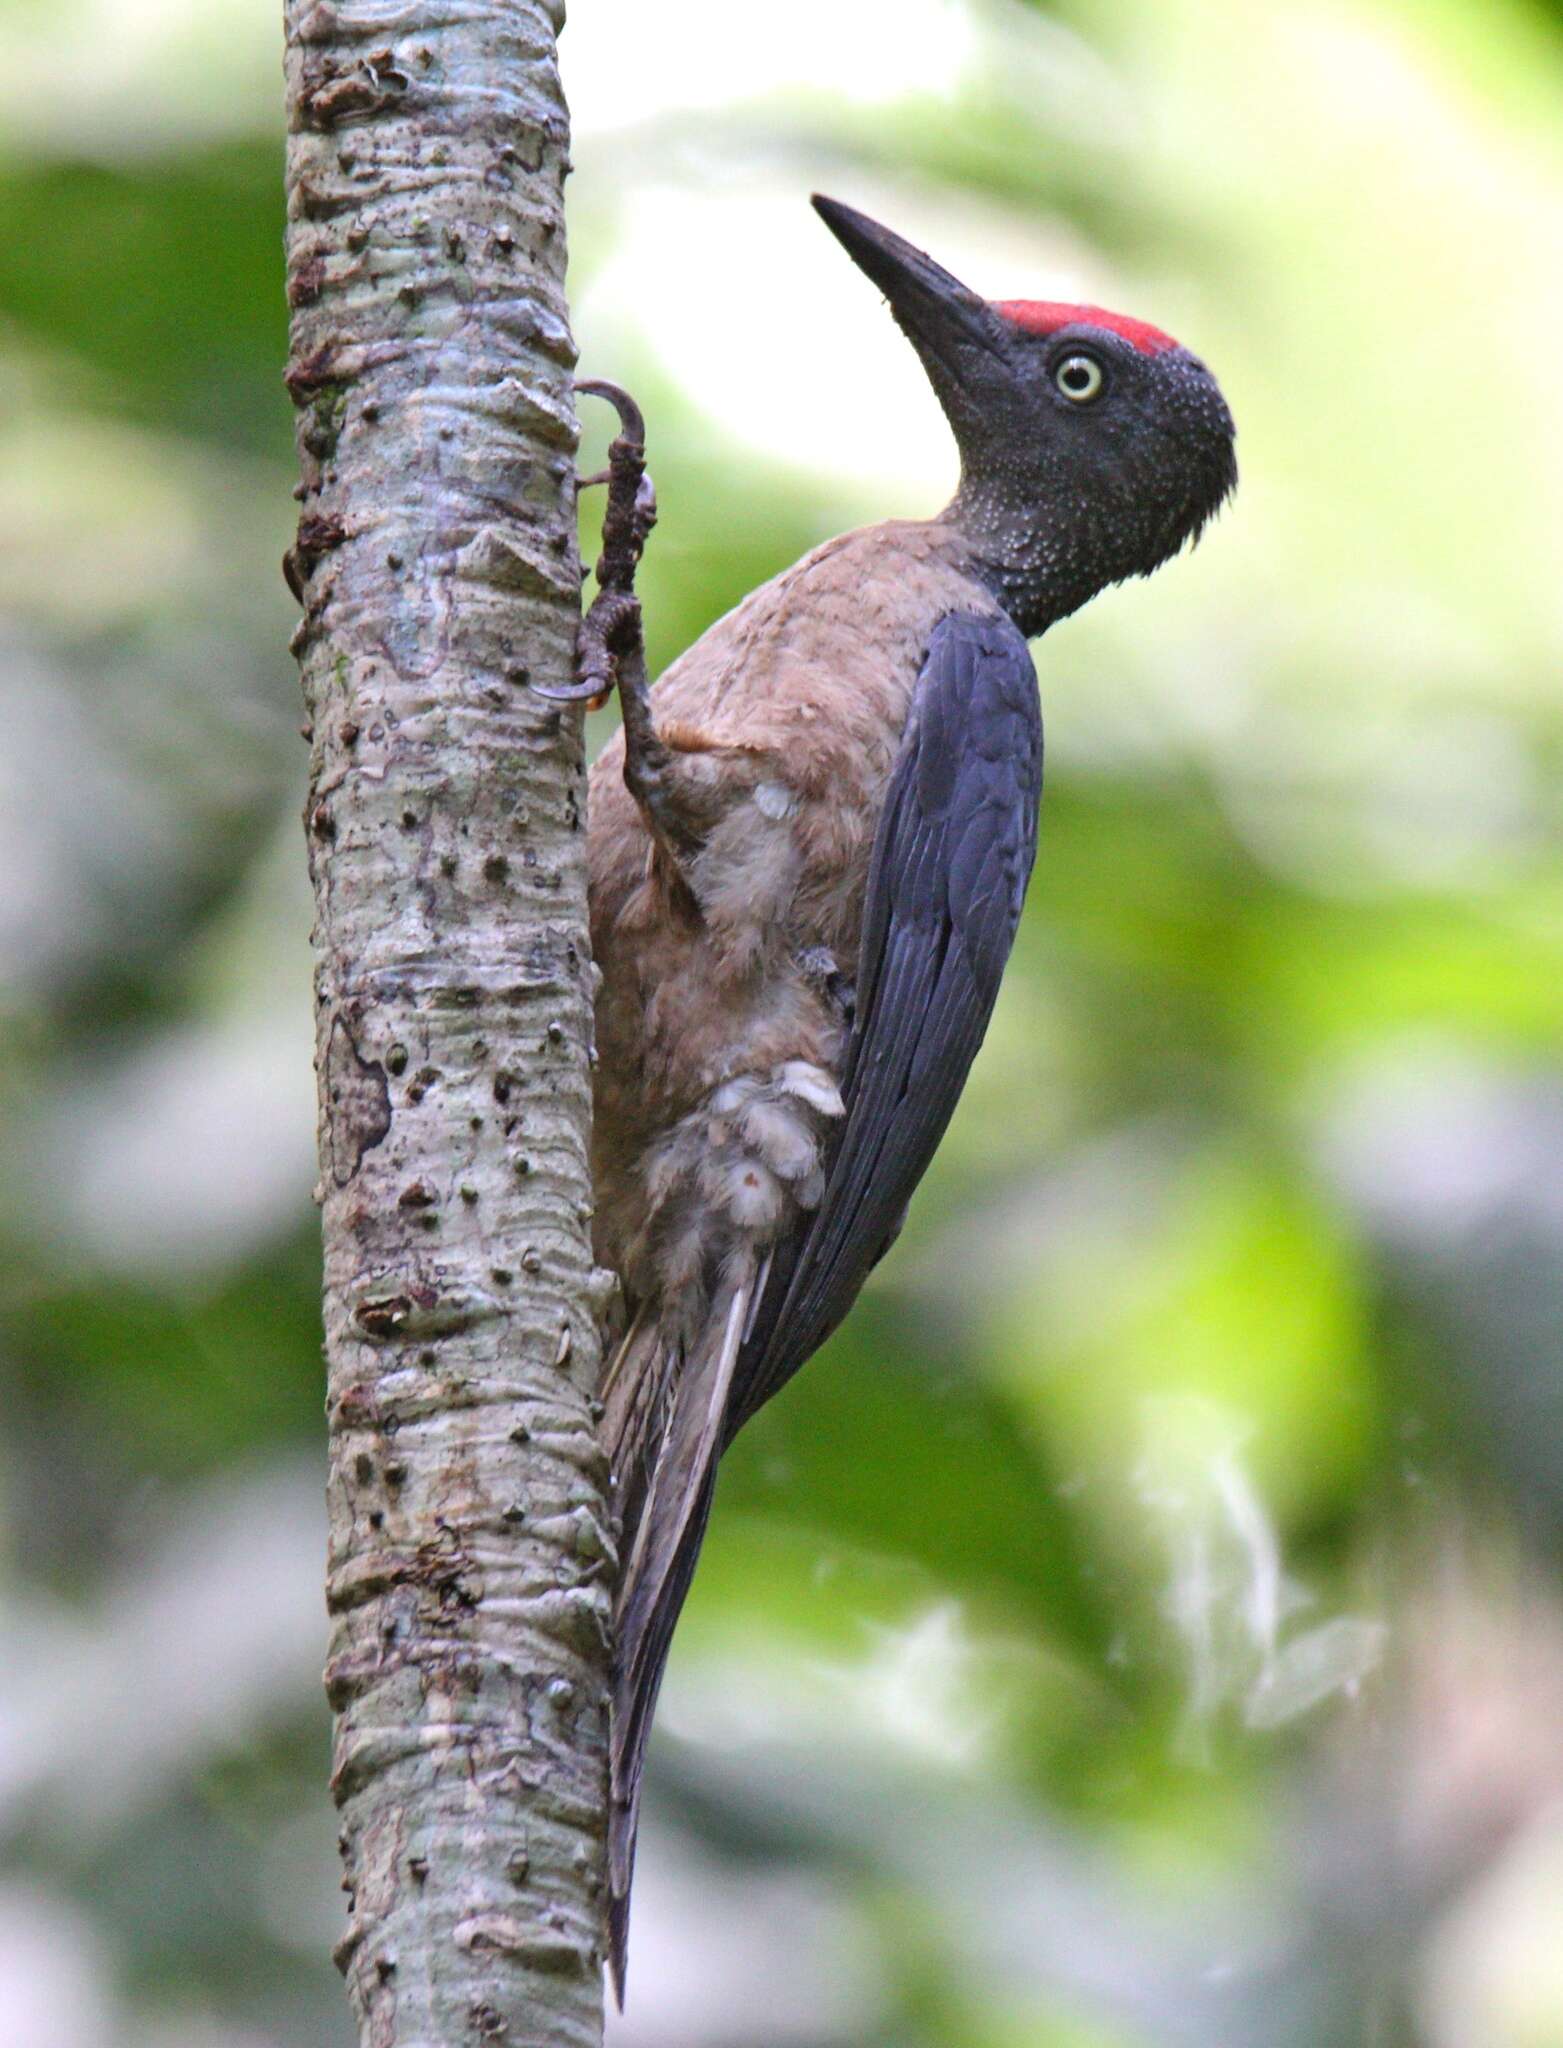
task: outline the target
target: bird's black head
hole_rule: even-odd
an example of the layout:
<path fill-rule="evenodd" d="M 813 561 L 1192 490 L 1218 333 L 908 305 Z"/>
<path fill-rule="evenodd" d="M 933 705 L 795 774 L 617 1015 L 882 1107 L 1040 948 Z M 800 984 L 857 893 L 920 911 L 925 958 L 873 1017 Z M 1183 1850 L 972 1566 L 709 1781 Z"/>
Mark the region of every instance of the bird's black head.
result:
<path fill-rule="evenodd" d="M 865 273 L 881 288 L 921 359 L 957 440 L 962 464 L 961 486 L 947 516 L 963 533 L 1021 629 L 1035 634 L 1113 582 L 1149 573 L 1197 536 L 1236 483 L 1233 422 L 1217 383 L 1202 363 L 1156 327 L 1093 307 L 1022 301 L 987 302 L 902 238 L 841 203 L 815 196 L 815 208 Z"/>

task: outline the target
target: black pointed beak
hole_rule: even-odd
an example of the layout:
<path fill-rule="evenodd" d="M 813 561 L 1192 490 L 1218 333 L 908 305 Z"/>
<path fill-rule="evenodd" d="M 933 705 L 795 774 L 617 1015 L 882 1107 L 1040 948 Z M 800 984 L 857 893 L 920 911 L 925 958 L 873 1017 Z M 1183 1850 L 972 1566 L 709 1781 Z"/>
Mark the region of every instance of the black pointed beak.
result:
<path fill-rule="evenodd" d="M 812 198 L 813 207 L 858 266 L 885 294 L 895 318 L 926 360 L 931 355 L 948 369 L 956 369 L 955 359 L 962 345 L 1002 352 L 1003 331 L 1000 322 L 982 298 L 905 239 L 851 207 L 817 193 Z"/>

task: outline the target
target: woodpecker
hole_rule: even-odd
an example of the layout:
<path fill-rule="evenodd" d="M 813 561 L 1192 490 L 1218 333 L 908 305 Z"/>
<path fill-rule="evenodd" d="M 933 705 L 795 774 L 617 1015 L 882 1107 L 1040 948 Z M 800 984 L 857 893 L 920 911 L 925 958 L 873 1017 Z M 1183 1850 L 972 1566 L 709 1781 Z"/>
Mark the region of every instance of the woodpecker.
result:
<path fill-rule="evenodd" d="M 660 1680 L 709 1516 L 719 1456 L 739 1430 L 831 1335 L 889 1244 L 948 1124 L 990 1018 L 1034 861 L 1042 771 L 1042 719 L 1028 642 L 1111 584 L 1150 573 L 1196 537 L 1236 484 L 1233 421 L 1206 366 L 1158 328 L 1089 305 L 984 300 L 907 241 L 844 204 L 816 196 L 815 210 L 883 296 L 921 361 L 959 447 L 960 483 L 951 504 L 931 521 L 887 521 L 826 542 L 719 620 L 647 691 L 630 595 L 609 593 L 609 658 L 582 664 L 584 695 L 614 673 L 625 717 L 589 779 L 590 912 L 597 964 L 594 1166 L 596 1256 L 620 1277 L 627 1323 L 604 1380 L 604 1437 L 616 1485 L 621 1547 L 610 1743 L 609 1960 L 621 2003 L 642 1764 Z M 643 492 L 634 555 L 653 515 Z"/>

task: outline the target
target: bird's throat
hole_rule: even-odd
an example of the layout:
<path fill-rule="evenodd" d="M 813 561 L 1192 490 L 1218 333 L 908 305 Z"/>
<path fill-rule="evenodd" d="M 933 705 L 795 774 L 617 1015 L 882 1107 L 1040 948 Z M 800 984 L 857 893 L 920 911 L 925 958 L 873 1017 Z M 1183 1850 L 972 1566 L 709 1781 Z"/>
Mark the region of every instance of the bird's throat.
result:
<path fill-rule="evenodd" d="M 974 571 L 1022 633 L 1032 639 L 1082 606 L 1108 579 L 1102 575 L 1090 536 L 1068 528 L 1039 510 L 1036 494 L 966 477 L 940 521 L 961 534 Z"/>

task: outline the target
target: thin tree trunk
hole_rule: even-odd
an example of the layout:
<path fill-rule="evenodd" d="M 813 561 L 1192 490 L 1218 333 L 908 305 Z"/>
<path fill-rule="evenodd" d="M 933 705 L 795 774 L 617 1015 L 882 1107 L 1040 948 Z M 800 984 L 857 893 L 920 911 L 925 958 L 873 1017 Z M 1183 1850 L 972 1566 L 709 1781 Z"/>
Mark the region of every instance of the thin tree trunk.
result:
<path fill-rule="evenodd" d="M 589 1050 L 593 978 L 586 923 L 580 716 L 546 705 L 527 684 L 569 682 L 581 583 L 573 524 L 575 427 L 562 208 L 569 131 L 555 61 L 556 0 L 287 0 L 289 388 L 299 412 L 302 519 L 287 569 L 306 610 L 296 641 L 313 736 L 306 828 L 314 883 L 330 1468 L 330 1694 L 350 1919 L 339 1953 L 366 2044 L 389 2048 L 598 2043 L 601 2037 L 600 1915 L 611 1528 L 592 1416 L 602 1292 L 589 1250 Z"/>

